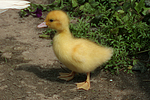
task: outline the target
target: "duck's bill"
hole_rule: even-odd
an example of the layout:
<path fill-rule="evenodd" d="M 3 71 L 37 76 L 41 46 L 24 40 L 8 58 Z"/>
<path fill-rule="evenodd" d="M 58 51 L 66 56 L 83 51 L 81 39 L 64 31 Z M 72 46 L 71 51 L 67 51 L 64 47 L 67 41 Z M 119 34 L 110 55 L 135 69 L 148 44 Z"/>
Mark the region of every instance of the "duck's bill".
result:
<path fill-rule="evenodd" d="M 43 22 L 37 26 L 37 28 L 41 28 L 48 27 L 46 24 L 46 22 Z"/>

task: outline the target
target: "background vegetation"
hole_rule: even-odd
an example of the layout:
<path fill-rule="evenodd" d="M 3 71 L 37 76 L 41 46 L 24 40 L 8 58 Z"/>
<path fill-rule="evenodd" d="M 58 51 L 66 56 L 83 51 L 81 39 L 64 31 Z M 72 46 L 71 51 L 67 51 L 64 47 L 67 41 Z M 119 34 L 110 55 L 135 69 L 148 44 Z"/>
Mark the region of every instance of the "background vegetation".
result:
<path fill-rule="evenodd" d="M 148 0 L 54 0 L 56 1 L 51 4 L 45 5 L 36 4 L 32 4 L 31 2 L 31 6 L 27 9 L 21 10 L 20 15 L 22 17 L 28 16 L 30 15 L 41 18 L 42 16 L 42 12 L 45 11 L 49 11 L 57 9 L 61 9 L 65 11 L 71 16 L 70 19 L 77 19 L 76 23 L 71 23 L 70 28 L 75 37 L 87 38 L 98 43 L 103 45 L 112 47 L 114 50 L 114 54 L 112 58 L 109 62 L 104 65 L 106 69 L 112 72 L 113 73 L 119 73 L 120 69 L 129 72 L 127 73 L 132 72 L 132 66 L 142 65 L 139 61 L 135 60 L 136 56 L 137 55 L 142 52 L 146 52 L 150 51 L 150 25 L 149 27 L 150 21 L 150 1 Z M 48 29 L 39 37 L 46 37 L 46 38 L 54 35 L 55 31 L 50 29 Z M 148 63 L 145 64 L 144 67 L 149 67 L 149 61 L 148 59 Z"/>

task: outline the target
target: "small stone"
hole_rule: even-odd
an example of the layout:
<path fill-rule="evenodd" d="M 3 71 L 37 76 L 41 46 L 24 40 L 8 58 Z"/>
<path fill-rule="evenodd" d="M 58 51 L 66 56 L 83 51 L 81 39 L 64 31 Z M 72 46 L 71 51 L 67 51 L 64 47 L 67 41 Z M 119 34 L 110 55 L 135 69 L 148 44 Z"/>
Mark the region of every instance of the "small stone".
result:
<path fill-rule="evenodd" d="M 35 94 L 41 97 L 45 97 L 45 95 L 40 93 L 37 93 Z"/>
<path fill-rule="evenodd" d="M 14 50 L 25 50 L 26 49 L 25 46 L 19 45 L 15 47 L 14 46 Z"/>
<path fill-rule="evenodd" d="M 38 82 L 39 85 L 42 85 L 44 83 L 42 82 Z"/>
<path fill-rule="evenodd" d="M 28 87 L 32 89 L 36 89 L 36 87 L 32 85 L 27 85 Z"/>
<path fill-rule="evenodd" d="M 59 99 L 61 97 L 58 95 L 53 95 L 54 100 L 55 99 Z"/>
<path fill-rule="evenodd" d="M 73 99 L 69 99 L 72 100 L 81 100 L 81 98 L 80 97 L 76 97 Z"/>
<path fill-rule="evenodd" d="M 12 76 L 15 74 L 12 72 L 8 73 Z"/>
<path fill-rule="evenodd" d="M 3 57 L 10 59 L 12 56 L 12 52 L 6 52 L 2 54 L 2 58 Z"/>
<path fill-rule="evenodd" d="M 22 86 L 21 85 L 17 85 L 17 87 L 21 88 Z"/>
<path fill-rule="evenodd" d="M 20 81 L 22 85 L 23 84 L 27 84 L 23 81 Z"/>
<path fill-rule="evenodd" d="M 29 91 L 25 93 L 31 94 L 31 92 Z"/>
<path fill-rule="evenodd" d="M 78 90 L 75 88 L 72 89 L 70 89 L 70 91 L 75 92 Z"/>
<path fill-rule="evenodd" d="M 111 82 L 114 80 L 110 79 L 110 83 Z"/>
<path fill-rule="evenodd" d="M 22 52 L 22 53 L 24 60 L 31 60 L 30 55 L 31 53 L 29 51 L 26 51 Z"/>
<path fill-rule="evenodd" d="M 6 81 L 5 80 L 5 79 L 1 79 L 0 82 Z"/>
<path fill-rule="evenodd" d="M 65 90 L 61 92 L 65 93 L 68 91 Z"/>
<path fill-rule="evenodd" d="M 84 96 L 84 100 L 86 97 L 87 96 Z"/>
<path fill-rule="evenodd" d="M 1 85 L 0 90 L 3 90 L 9 86 L 5 85 L 3 86 L 2 87 Z"/>

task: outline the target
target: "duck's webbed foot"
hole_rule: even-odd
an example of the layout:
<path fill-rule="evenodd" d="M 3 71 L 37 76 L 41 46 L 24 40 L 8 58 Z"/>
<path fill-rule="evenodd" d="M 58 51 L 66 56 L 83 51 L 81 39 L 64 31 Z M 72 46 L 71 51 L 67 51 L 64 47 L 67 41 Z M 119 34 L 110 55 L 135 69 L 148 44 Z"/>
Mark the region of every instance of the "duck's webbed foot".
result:
<path fill-rule="evenodd" d="M 75 72 L 73 71 L 70 73 L 60 73 L 59 72 L 60 76 L 58 76 L 58 78 L 64 80 L 69 81 L 74 78 Z"/>
<path fill-rule="evenodd" d="M 85 82 L 77 83 L 76 82 L 77 88 L 77 89 L 81 89 L 88 90 L 90 89 L 90 73 L 87 73 L 87 78 Z"/>

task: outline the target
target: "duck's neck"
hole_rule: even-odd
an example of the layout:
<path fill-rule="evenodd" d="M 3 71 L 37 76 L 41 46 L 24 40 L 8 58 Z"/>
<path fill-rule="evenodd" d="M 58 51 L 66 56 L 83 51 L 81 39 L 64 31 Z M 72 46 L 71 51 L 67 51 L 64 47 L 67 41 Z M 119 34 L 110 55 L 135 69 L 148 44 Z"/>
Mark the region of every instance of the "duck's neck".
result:
<path fill-rule="evenodd" d="M 74 38 L 73 37 L 69 29 L 70 28 L 64 30 L 62 31 L 58 31 L 57 29 L 57 32 L 54 37 L 53 40 L 53 48 L 56 55 L 58 58 L 58 55 L 57 54 L 61 52 L 59 51 L 63 51 L 58 48 L 60 48 L 64 50 L 65 50 L 69 43 L 70 44 L 73 40 Z"/>
<path fill-rule="evenodd" d="M 57 30 L 57 34 L 69 37 L 72 37 L 72 35 L 69 28 L 67 28 L 63 30 Z"/>

